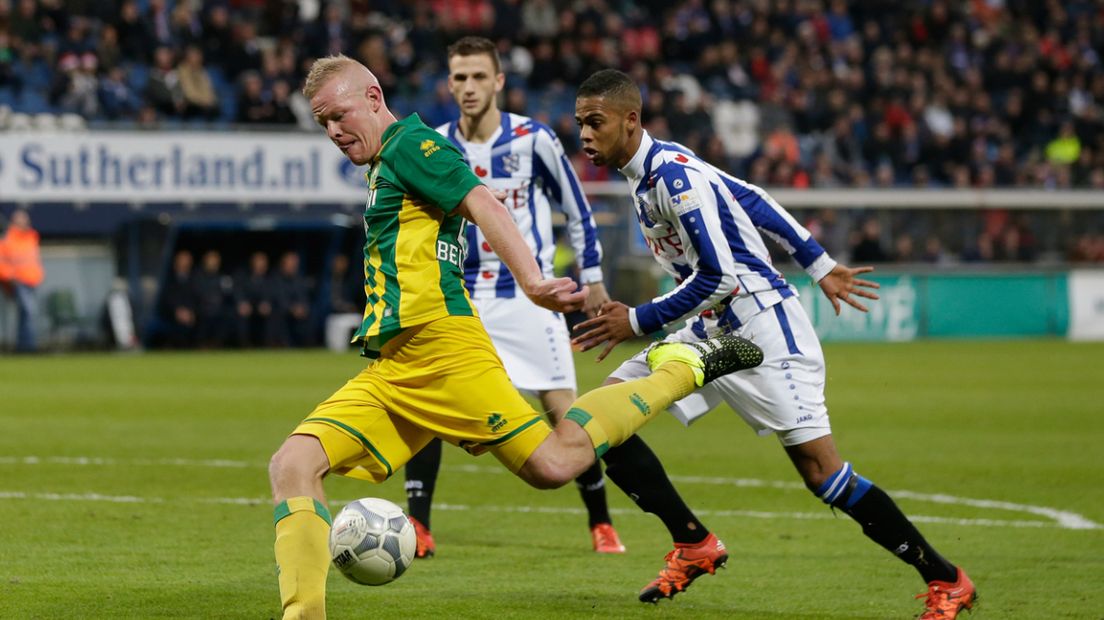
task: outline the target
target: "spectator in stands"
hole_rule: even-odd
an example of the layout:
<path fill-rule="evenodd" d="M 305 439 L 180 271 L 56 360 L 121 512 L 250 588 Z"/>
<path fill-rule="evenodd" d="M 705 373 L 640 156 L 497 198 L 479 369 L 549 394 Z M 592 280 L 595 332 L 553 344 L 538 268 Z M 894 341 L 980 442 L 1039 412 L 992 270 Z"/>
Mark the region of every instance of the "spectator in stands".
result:
<path fill-rule="evenodd" d="M 210 77 L 203 63 L 203 52 L 197 45 L 189 45 L 185 50 L 184 57 L 177 67 L 176 72 L 179 80 L 183 105 L 182 113 L 185 118 L 203 118 L 212 121 L 218 114 L 218 100 Z"/>
<path fill-rule="evenodd" d="M 74 53 L 68 53 L 59 60 L 59 72 L 51 94 L 52 101 L 64 112 L 76 113 L 86 117 L 95 117 L 100 113 L 99 83 L 96 72 L 97 59 L 94 53 L 88 51 L 79 56 Z"/>
<path fill-rule="evenodd" d="M 302 347 L 313 345 L 310 321 L 311 298 L 310 293 L 311 286 L 309 280 L 300 273 L 300 261 L 298 253 L 290 250 L 281 256 L 278 275 L 275 280 L 275 298 L 274 311 L 277 327 L 275 340 L 278 345 Z"/>
<path fill-rule="evenodd" d="M 235 80 L 245 71 L 259 71 L 261 67 L 261 49 L 253 23 L 248 21 L 234 23 L 233 29 L 234 35 L 231 39 L 232 42 L 225 54 L 221 59 L 228 79 Z"/>
<path fill-rule="evenodd" d="M 275 81 L 272 86 L 271 93 L 271 122 L 275 124 L 295 124 L 297 120 L 291 105 L 291 90 L 288 84 L 285 80 L 280 79 Z"/>
<path fill-rule="evenodd" d="M 235 284 L 236 304 L 236 340 L 243 346 L 274 346 L 277 341 L 277 323 L 278 317 L 275 313 L 275 281 L 269 274 L 269 258 L 264 252 L 258 251 L 251 254 L 248 272 L 238 278 Z"/>
<path fill-rule="evenodd" d="M 851 261 L 863 264 L 870 263 L 880 263 L 887 262 L 890 257 L 883 247 L 881 237 L 881 225 L 876 217 L 869 217 L 863 224 L 861 230 L 857 235 L 851 246 Z"/>
<path fill-rule="evenodd" d="M 184 110 L 185 104 L 179 75 L 174 66 L 174 54 L 172 48 L 161 46 L 154 51 L 154 65 L 150 72 L 149 79 L 146 89 L 146 97 L 149 102 L 159 113 L 172 117 L 179 116 Z"/>
<path fill-rule="evenodd" d="M 36 333 L 35 322 L 37 311 L 36 290 L 44 278 L 44 274 L 39 251 L 39 235 L 31 226 L 29 214 L 24 210 L 16 210 L 12 215 L 7 230 L 0 239 L 0 287 L 8 294 L 14 297 L 17 307 L 17 329 L 16 352 L 30 353 L 36 350 Z"/>
<path fill-rule="evenodd" d="M 123 62 L 124 58 L 122 49 L 119 44 L 118 33 L 115 27 L 110 24 L 106 24 L 100 29 L 99 39 L 95 51 L 97 56 L 99 69 L 103 72 L 109 72 L 118 67 Z"/>
<path fill-rule="evenodd" d="M 118 19 L 114 23 L 114 27 L 117 32 L 123 57 L 133 61 L 144 62 L 151 60 L 151 51 L 154 42 L 152 35 L 148 29 L 146 22 L 142 20 L 138 5 L 137 0 L 124 0 L 120 7 Z"/>
<path fill-rule="evenodd" d="M 330 282 L 329 312 L 334 313 L 362 313 L 364 305 L 363 301 L 364 295 L 362 277 L 357 277 L 349 271 L 349 257 L 342 253 L 338 253 L 334 256 L 331 267 Z"/>
<path fill-rule="evenodd" d="M 244 124 L 265 124 L 273 122 L 275 113 L 272 103 L 267 99 L 263 90 L 263 83 L 259 74 L 252 70 L 242 75 L 240 93 L 238 97 L 237 122 Z"/>
<path fill-rule="evenodd" d="M 138 113 L 141 106 L 140 98 L 134 93 L 126 79 L 126 71 L 121 67 L 114 67 L 100 80 L 99 99 L 104 116 L 108 119 L 115 120 L 134 118 Z"/>
<path fill-rule="evenodd" d="M 164 336 L 164 344 L 173 348 L 193 348 L 196 344 L 197 300 L 192 270 L 194 261 L 192 253 L 187 250 L 178 250 L 174 256 L 171 270 L 163 284 L 159 307 L 159 314 L 165 325 Z"/>
<path fill-rule="evenodd" d="M 229 330 L 230 314 L 234 294 L 232 278 L 222 272 L 222 259 L 220 251 L 212 249 L 205 252 L 201 260 L 201 268 L 194 278 L 194 287 L 196 298 L 196 338 L 200 348 L 218 348 L 226 344 Z"/>
<path fill-rule="evenodd" d="M 214 62 L 218 62 L 228 54 L 230 44 L 233 38 L 233 32 L 231 26 L 229 9 L 224 3 L 213 3 L 208 7 L 203 23 L 201 41 L 204 57 Z"/>

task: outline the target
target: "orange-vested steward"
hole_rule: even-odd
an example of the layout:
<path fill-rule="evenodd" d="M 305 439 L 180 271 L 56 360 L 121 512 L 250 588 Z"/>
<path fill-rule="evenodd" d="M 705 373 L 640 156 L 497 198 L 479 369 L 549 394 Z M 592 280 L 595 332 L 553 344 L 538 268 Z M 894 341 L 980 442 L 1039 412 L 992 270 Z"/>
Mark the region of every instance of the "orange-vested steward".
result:
<path fill-rule="evenodd" d="M 42 282 L 44 275 L 39 252 L 39 236 L 36 231 L 13 227 L 9 227 L 7 233 L 0 241 L 0 280 L 12 280 L 35 288 Z"/>

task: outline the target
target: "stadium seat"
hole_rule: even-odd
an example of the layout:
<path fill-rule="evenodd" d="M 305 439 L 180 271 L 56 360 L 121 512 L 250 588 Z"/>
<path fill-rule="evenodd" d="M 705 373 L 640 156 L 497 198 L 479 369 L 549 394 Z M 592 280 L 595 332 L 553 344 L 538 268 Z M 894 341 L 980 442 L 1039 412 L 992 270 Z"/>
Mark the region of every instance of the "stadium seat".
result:
<path fill-rule="evenodd" d="M 12 113 L 8 121 L 8 125 L 7 129 L 10 131 L 30 131 L 33 127 L 31 116 L 21 112 Z"/>
<path fill-rule="evenodd" d="M 87 124 L 85 118 L 75 113 L 66 113 L 58 116 L 58 128 L 68 132 L 82 132 L 87 130 Z"/>
<path fill-rule="evenodd" d="M 44 112 L 33 115 L 32 119 L 32 123 L 35 129 L 39 131 L 53 131 L 57 129 L 59 125 L 58 121 L 58 117 L 53 114 L 47 112 Z"/>

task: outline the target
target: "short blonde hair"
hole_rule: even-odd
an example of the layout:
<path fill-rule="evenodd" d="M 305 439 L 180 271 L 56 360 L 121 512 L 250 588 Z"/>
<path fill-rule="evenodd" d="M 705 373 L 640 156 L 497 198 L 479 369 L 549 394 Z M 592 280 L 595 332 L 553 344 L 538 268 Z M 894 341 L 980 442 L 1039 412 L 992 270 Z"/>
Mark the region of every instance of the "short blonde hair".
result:
<path fill-rule="evenodd" d="M 360 63 L 342 54 L 316 59 L 312 65 L 303 87 L 302 92 L 307 99 L 312 99 L 325 84 L 336 75 L 348 67 Z"/>

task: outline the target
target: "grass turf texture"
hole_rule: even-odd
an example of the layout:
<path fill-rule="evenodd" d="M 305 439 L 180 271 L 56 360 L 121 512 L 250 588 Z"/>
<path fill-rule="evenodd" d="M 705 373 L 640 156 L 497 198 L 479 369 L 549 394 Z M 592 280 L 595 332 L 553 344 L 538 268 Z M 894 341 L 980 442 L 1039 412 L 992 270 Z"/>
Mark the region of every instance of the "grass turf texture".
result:
<path fill-rule="evenodd" d="M 363 364 L 357 357 L 317 351 L 0 358 L 0 614 L 0 618 L 268 618 L 278 615 L 266 459 L 294 425 Z M 665 415 L 642 433 L 663 460 L 686 499 L 730 548 L 730 567 L 657 608 L 637 603 L 635 595 L 658 571 L 670 542 L 657 519 L 641 513 L 611 484 L 615 522 L 630 552 L 622 556 L 597 556 L 590 551 L 584 516 L 574 488 L 542 493 L 524 486 L 488 456 L 477 459 L 447 448 L 433 519 L 439 557 L 416 563 L 402 579 L 381 589 L 357 586 L 330 571 L 328 603 L 331 618 L 463 617 L 468 618 L 592 617 L 872 619 L 913 617 L 921 605 L 911 597 L 924 588 L 915 572 L 863 537 L 858 526 L 842 514 L 838 518 L 802 488 L 774 438 L 756 438 L 733 413 L 721 409 L 687 430 Z M 1104 460 L 1101 456 L 1104 345 L 1039 342 L 929 342 L 895 345 L 828 345 L 828 399 L 838 446 L 859 472 L 889 490 L 993 500 L 1065 510 L 1104 524 Z M 1010 509 L 939 503 L 899 496 L 908 514 L 945 520 L 918 524 L 939 550 L 968 569 L 981 593 L 981 606 L 970 618 L 1100 618 L 1104 599 L 1104 530 L 1063 530 L 1048 516 Z M 401 474 L 380 487 L 335 477 L 325 483 L 334 512 L 348 499 L 377 495 L 404 504 Z M 585 353 L 576 360 L 584 390 L 597 385 L 618 359 L 596 366 Z"/>

